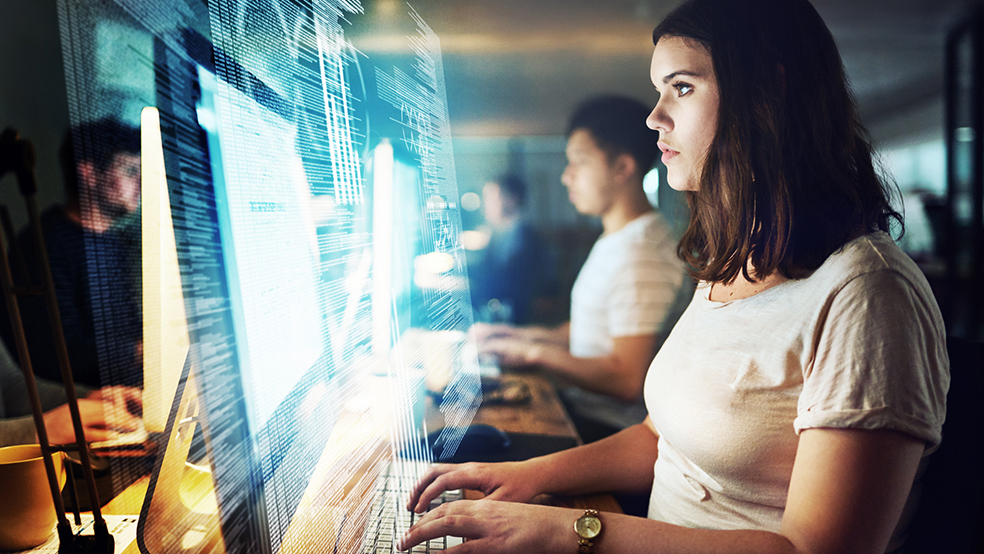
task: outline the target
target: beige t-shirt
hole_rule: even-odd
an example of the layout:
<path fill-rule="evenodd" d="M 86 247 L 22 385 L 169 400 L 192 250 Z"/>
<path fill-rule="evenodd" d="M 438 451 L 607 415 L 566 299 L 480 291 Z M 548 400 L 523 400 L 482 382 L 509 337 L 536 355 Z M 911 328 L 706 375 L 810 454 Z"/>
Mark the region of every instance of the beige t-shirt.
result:
<path fill-rule="evenodd" d="M 697 528 L 779 530 L 800 431 L 810 428 L 896 429 L 926 442 L 928 453 L 938 445 L 945 412 L 945 397 L 949 382 L 944 325 L 932 293 L 923 275 L 887 234 L 878 232 L 859 237 L 832 255 L 808 278 L 788 281 L 745 299 L 722 303 L 709 300 L 709 285 L 700 284 L 692 301 L 656 357 L 646 378 L 646 406 L 660 436 L 649 518 Z"/>

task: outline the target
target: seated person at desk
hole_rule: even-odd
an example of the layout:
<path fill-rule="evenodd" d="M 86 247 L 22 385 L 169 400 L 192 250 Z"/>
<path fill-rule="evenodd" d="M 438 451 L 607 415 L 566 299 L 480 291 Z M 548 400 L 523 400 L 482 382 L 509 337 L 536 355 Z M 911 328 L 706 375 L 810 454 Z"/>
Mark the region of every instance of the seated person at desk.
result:
<path fill-rule="evenodd" d="M 940 442 L 949 374 L 943 321 L 926 278 L 888 235 L 889 222 L 902 219 L 889 204 L 889 192 L 877 174 L 833 37 L 808 0 L 688 0 L 655 29 L 651 79 L 660 95 L 647 123 L 659 133 L 671 187 L 687 191 L 693 217 L 679 249 L 701 281 L 694 298 L 653 361 L 646 380 L 647 421 L 601 441 L 518 464 L 437 465 L 417 485 L 408 505 L 419 512 L 443 489 L 480 489 L 489 500 L 448 503 L 420 518 L 398 545 L 402 550 L 440 535 L 467 537 L 467 552 L 707 553 L 712 552 L 881 554 L 898 548 L 916 470 Z M 524 504 L 538 493 L 575 494 L 616 490 L 651 491 L 648 518 Z"/>
<path fill-rule="evenodd" d="M 482 321 L 521 324 L 529 323 L 532 300 L 547 281 L 547 265 L 543 260 L 548 254 L 546 245 L 534 228 L 525 221 L 522 215 L 522 208 L 526 195 L 526 183 L 517 174 L 506 174 L 486 183 L 482 190 L 483 203 L 489 241 L 474 266 L 470 265 L 471 292 L 477 318 Z"/>
<path fill-rule="evenodd" d="M 676 240 L 664 219 L 650 204 L 643 189 L 643 178 L 655 162 L 657 134 L 644 126 L 648 109 L 638 101 L 621 97 L 599 97 L 583 103 L 572 116 L 568 127 L 567 166 L 561 178 L 577 211 L 600 218 L 604 234 L 596 241 L 572 289 L 570 322 L 555 328 L 492 326 L 479 325 L 475 328 L 482 352 L 494 354 L 506 365 L 537 365 L 573 384 L 560 391 L 583 440 L 590 442 L 642 421 L 646 414 L 641 396 L 646 369 L 685 305 L 690 288 L 684 285 L 685 271 L 676 254 Z"/>
<path fill-rule="evenodd" d="M 140 248 L 139 221 L 133 222 L 140 195 L 140 130 L 111 119 L 103 119 L 78 126 L 67 133 L 59 152 L 68 204 L 49 208 L 41 215 L 41 223 L 73 375 L 76 382 L 96 389 L 103 384 L 138 386 L 142 384 L 140 345 L 142 337 L 140 280 Z M 21 313 L 35 375 L 60 382 L 60 372 L 44 299 L 38 296 L 20 298 Z M 18 244 L 31 284 L 41 285 L 40 263 L 32 235 L 25 229 L 18 237 Z M 0 336 L 10 352 L 17 354 L 8 316 L 4 312 L 0 317 Z M 11 251 L 11 263 L 18 283 L 16 255 Z M 110 376 L 112 382 L 102 383 L 103 375 Z"/>
<path fill-rule="evenodd" d="M 106 440 L 111 437 L 109 421 L 115 429 L 129 431 L 139 428 L 140 422 L 130 411 L 130 407 L 137 408 L 142 404 L 140 390 L 128 387 L 108 387 L 94 391 L 84 386 L 80 386 L 75 390 L 79 396 L 79 409 L 86 439 L 90 442 Z M 26 381 L 22 371 L 13 360 L 4 346 L 0 343 L 0 447 L 22 444 L 33 444 L 38 442 Z M 73 443 L 75 438 L 65 390 L 61 384 L 36 377 L 36 384 L 44 415 L 45 427 L 50 445 Z"/>

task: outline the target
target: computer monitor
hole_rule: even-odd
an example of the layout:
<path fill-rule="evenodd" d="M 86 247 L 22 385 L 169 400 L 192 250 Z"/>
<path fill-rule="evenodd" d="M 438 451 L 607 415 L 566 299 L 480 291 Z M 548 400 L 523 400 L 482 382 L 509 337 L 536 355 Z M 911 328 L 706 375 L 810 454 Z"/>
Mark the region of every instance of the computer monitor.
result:
<path fill-rule="evenodd" d="M 373 466 L 401 454 L 428 457 L 419 411 L 428 386 L 449 428 L 468 424 L 480 398 L 477 356 L 464 339 L 471 320 L 463 252 L 456 240 L 460 229 L 441 76 L 421 82 L 435 66 L 434 35 L 414 12 L 409 15 L 421 34 L 405 65 L 374 64 L 339 33 L 297 45 L 319 83 L 316 97 L 283 95 L 282 83 L 263 74 L 268 68 L 241 52 L 227 51 L 229 36 L 214 41 L 189 27 L 156 38 L 154 49 L 161 141 L 189 346 L 186 363 L 160 362 L 180 371 L 164 434 L 171 441 L 157 462 L 141 528 L 166 530 L 163 535 L 140 542 L 143 552 L 158 552 L 180 544 L 184 552 L 209 551 L 217 544 L 207 529 L 217 521 L 226 551 L 276 552 L 314 516 L 337 527 L 322 539 L 338 544 L 365 512 L 358 494 L 378 471 Z M 188 496 L 184 478 L 213 483 L 214 497 Z M 179 458 L 189 453 L 199 431 L 208 452 L 187 464 Z"/>
<path fill-rule="evenodd" d="M 143 404 L 142 417 L 145 431 L 163 434 L 190 346 L 187 328 L 187 320 L 169 199 L 160 128 L 160 115 L 155 107 L 146 107 L 141 113 L 141 235 L 143 342 Z"/>

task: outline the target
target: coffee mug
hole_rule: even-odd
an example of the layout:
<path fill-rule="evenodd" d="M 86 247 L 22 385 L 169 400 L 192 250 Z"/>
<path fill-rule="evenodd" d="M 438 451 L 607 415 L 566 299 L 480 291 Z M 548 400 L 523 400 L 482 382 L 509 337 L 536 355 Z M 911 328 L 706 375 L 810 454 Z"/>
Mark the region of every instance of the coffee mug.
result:
<path fill-rule="evenodd" d="M 11 446 L 0 448 L 0 480 L 3 490 L 0 505 L 0 551 L 17 551 L 29 549 L 44 543 L 53 531 L 57 520 L 40 444 Z M 63 452 L 53 452 L 52 456 L 60 490 L 64 487 L 66 476 Z"/>

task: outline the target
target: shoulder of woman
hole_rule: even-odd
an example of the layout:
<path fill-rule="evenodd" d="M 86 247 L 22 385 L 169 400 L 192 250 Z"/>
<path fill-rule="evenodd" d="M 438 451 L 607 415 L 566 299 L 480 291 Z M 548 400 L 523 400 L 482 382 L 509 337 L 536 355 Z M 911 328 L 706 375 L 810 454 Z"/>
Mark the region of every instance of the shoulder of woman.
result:
<path fill-rule="evenodd" d="M 819 280 L 831 280 L 846 283 L 862 275 L 884 271 L 889 271 L 897 273 L 914 286 L 929 291 L 927 282 L 918 267 L 896 244 L 888 233 L 879 231 L 863 235 L 849 242 L 830 255 L 821 266 L 809 278 Z"/>

